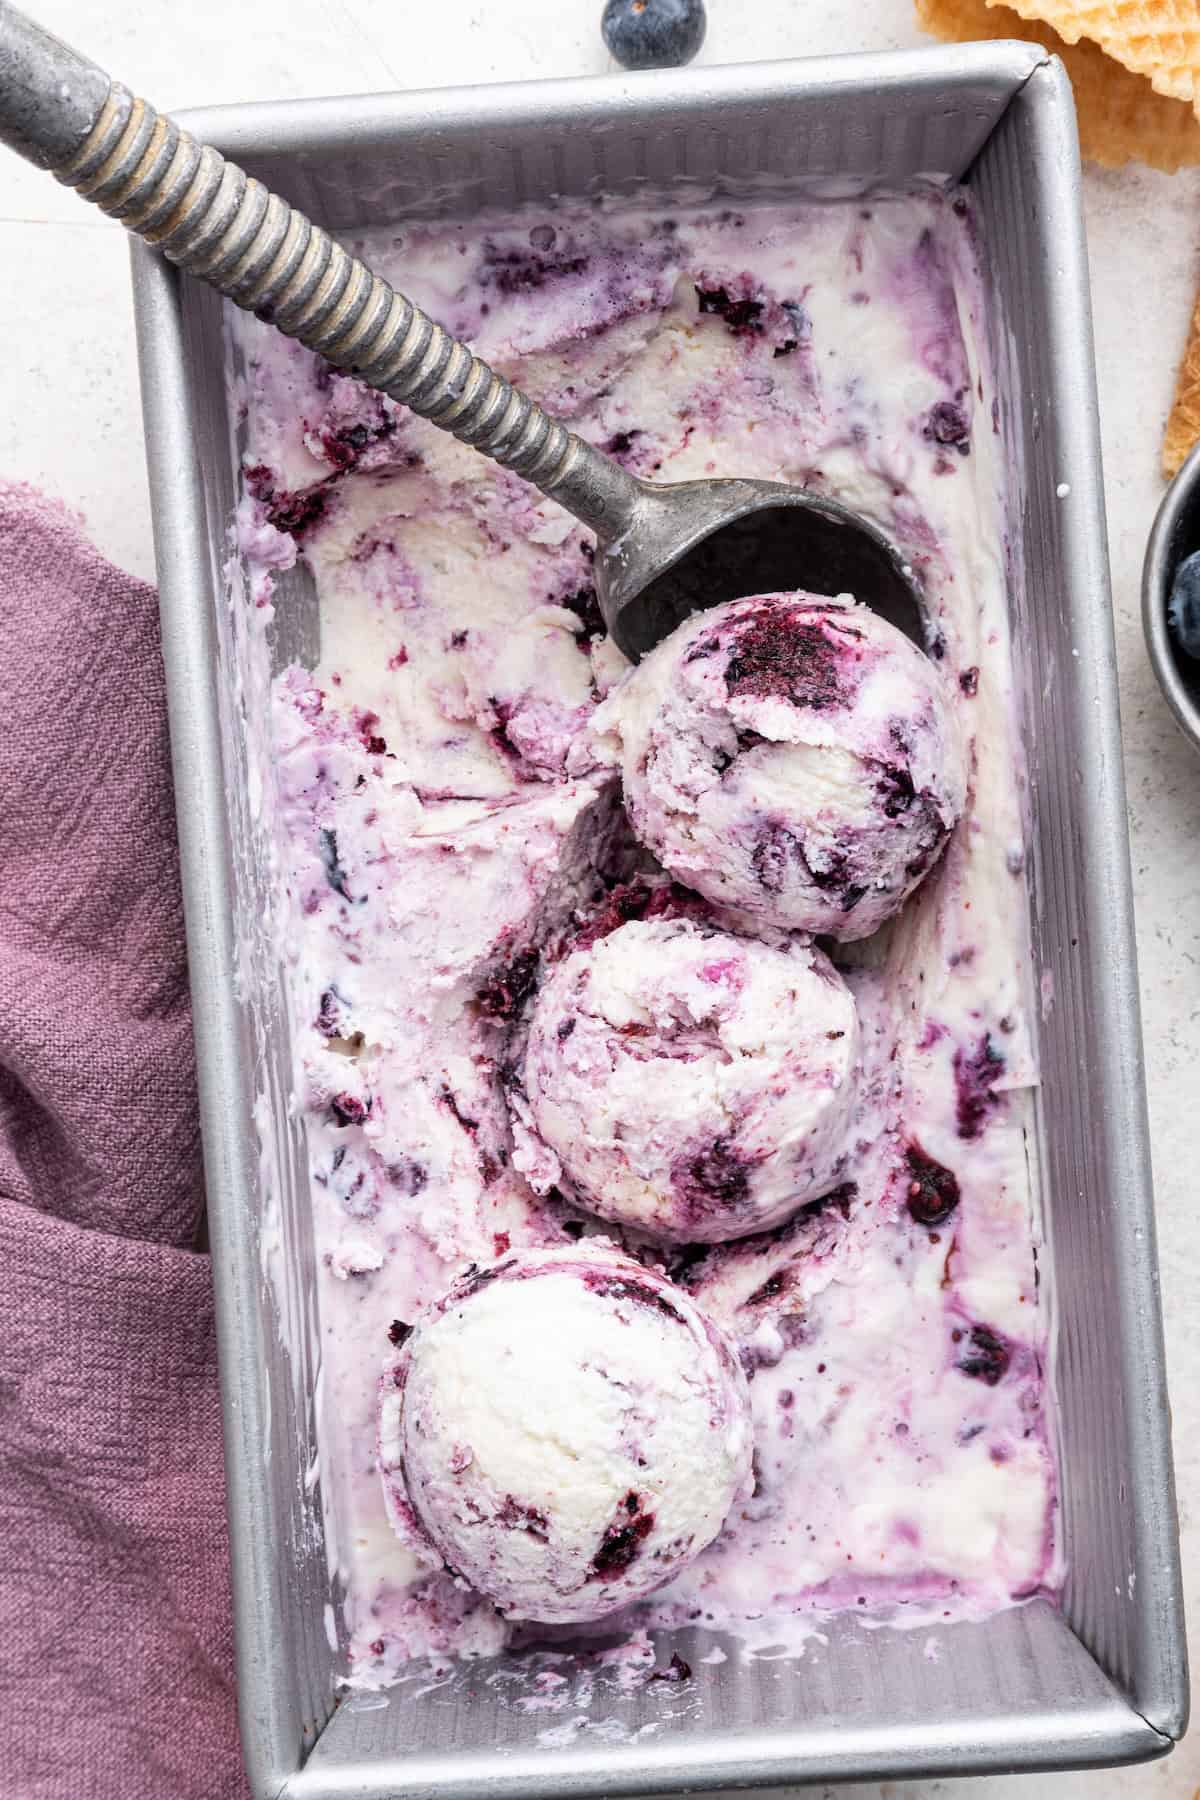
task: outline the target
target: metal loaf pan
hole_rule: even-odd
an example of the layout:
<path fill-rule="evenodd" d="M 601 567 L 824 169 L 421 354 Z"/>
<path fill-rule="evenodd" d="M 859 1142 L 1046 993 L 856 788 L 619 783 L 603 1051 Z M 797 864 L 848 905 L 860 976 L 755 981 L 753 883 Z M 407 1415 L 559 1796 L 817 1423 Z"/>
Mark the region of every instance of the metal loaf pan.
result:
<path fill-rule="evenodd" d="M 840 196 L 964 176 L 975 190 L 999 325 L 995 350 L 1013 479 L 1015 644 L 1025 665 L 1035 951 L 1049 1005 L 1042 1023 L 1038 1161 L 1047 1217 L 1069 1576 L 1062 1613 L 1042 1602 L 939 1632 L 940 1659 L 927 1658 L 924 1632 L 869 1631 L 847 1618 L 804 1660 L 694 1665 L 700 1690 L 684 1711 L 665 1683 L 602 1701 L 603 1730 L 585 1724 L 545 1739 L 546 1716 L 514 1709 L 471 1665 L 432 1691 L 418 1682 L 337 1704 L 319 1504 L 305 1477 L 312 1454 L 313 1321 L 304 1283 L 304 1160 L 287 1108 L 288 1067 L 275 972 L 245 948 L 265 876 L 254 854 L 235 654 L 236 618 L 224 572 L 234 487 L 236 421 L 228 417 L 220 303 L 135 244 L 134 276 L 186 898 L 222 1363 L 244 1745 L 256 1795 L 325 1797 L 607 1795 L 1005 1769 L 1050 1769 L 1152 1758 L 1168 1750 L 1185 1726 L 1187 1682 L 1138 1019 L 1138 1002 L 1077 146 L 1069 87 L 1059 64 L 1028 44 L 989 45 L 591 80 L 230 108 L 189 114 L 188 127 L 338 230 L 420 216 L 464 217 L 561 196 Z M 296 1274 L 286 1353 L 261 1269 L 260 1223 L 269 1197 Z M 267 1196 L 253 1107 L 264 1092 L 280 1192 Z"/>

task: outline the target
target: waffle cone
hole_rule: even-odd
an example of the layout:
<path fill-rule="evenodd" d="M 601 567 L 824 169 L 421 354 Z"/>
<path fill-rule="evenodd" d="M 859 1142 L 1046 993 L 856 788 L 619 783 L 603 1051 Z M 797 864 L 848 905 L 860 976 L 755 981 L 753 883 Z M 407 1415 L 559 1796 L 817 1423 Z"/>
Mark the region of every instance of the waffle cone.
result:
<path fill-rule="evenodd" d="M 1088 39 L 1127 69 L 1146 78 L 1156 93 L 1195 105 L 1200 95 L 1200 0 L 1011 0 L 1012 9 L 1027 21 L 1036 20 L 1050 25 L 1068 45 Z"/>
<path fill-rule="evenodd" d="M 1162 450 L 1162 468 L 1167 479 L 1173 477 L 1194 445 L 1200 440 L 1200 297 L 1198 299 L 1190 321 L 1188 338 L 1177 381 L 1175 395 L 1164 435 Z"/>
<path fill-rule="evenodd" d="M 1071 42 L 1051 25 L 1031 16 L 1032 0 L 1019 0 L 1022 11 L 986 0 L 915 0 L 919 21 L 930 33 L 950 41 L 1011 38 L 1033 40 L 1060 57 L 1074 86 L 1082 155 L 1105 166 L 1118 166 L 1135 159 L 1167 172 L 1200 163 L 1200 120 L 1188 99 L 1171 98 L 1156 90 L 1149 76 L 1123 66 L 1087 37 L 1077 35 Z M 1054 0 L 1035 0 L 1040 12 L 1062 12 L 1065 29 L 1070 9 Z M 1118 8 L 1083 5 L 1074 10 L 1074 18 Z M 1196 12 L 1182 0 L 1166 0 L 1164 10 Z M 1155 0 L 1140 9 L 1151 15 L 1159 9 Z"/>

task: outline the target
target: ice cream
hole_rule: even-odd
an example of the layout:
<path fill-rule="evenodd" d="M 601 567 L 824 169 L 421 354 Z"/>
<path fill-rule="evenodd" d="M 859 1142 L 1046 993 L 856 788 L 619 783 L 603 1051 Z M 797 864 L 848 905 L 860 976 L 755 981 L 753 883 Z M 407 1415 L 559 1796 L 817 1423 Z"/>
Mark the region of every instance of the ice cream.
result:
<path fill-rule="evenodd" d="M 690 1242 L 727 1240 L 772 1227 L 837 1184 L 852 1154 L 860 1055 L 857 1010 L 852 992 L 818 948 L 798 936 L 767 943 L 681 918 L 631 921 L 560 962 L 541 987 L 533 1008 L 517 1112 L 517 1163 L 542 1193 L 557 1185 L 589 1210 L 665 1239 Z"/>
<path fill-rule="evenodd" d="M 932 661 L 886 620 L 849 600 L 794 593 L 750 597 L 695 615 L 643 660 L 602 706 L 594 725 L 622 770 L 626 806 L 635 831 L 675 876 L 713 901 L 740 908 L 766 925 L 829 934 L 844 941 L 866 937 L 897 912 L 933 866 L 962 810 L 967 785 L 963 750 L 943 677 Z"/>
<path fill-rule="evenodd" d="M 379 1464 L 395 1529 L 490 1599 L 506 1619 L 575 1623 L 599 1618 L 661 1587 L 717 1537 L 738 1495 L 749 1492 L 752 1439 L 747 1384 L 731 1342 L 681 1289 L 603 1240 L 519 1253 L 464 1275 L 416 1324 L 382 1382 Z"/>
<path fill-rule="evenodd" d="M 808 993 L 857 1014 L 861 1069 L 836 1091 L 762 1096 L 767 1135 L 800 1118 L 833 1155 L 834 1113 L 853 1095 L 845 1164 L 832 1190 L 736 1242 L 678 1243 L 617 1218 L 600 1223 L 552 1168 L 524 1092 L 532 1018 L 571 957 L 630 922 L 681 918 L 731 934 L 760 994 L 781 936 L 745 903 L 722 909 L 671 880 L 628 829 L 617 766 L 633 676 L 601 632 L 587 532 L 521 482 L 245 315 L 231 316 L 231 356 L 245 447 L 232 601 L 261 855 L 238 945 L 247 992 L 286 990 L 261 1039 L 265 1255 L 317 1437 L 316 1476 L 346 1676 L 356 1686 L 385 1684 L 417 1657 L 498 1652 L 519 1633 L 487 1596 L 392 1528 L 378 1465 L 378 1381 L 393 1344 L 468 1272 L 605 1231 L 639 1261 L 667 1271 L 734 1340 L 750 1381 L 757 1486 L 715 1539 L 634 1610 L 645 1629 L 700 1623 L 761 1644 L 792 1645 L 842 1607 L 878 1621 L 982 1617 L 1061 1581 L 1045 1298 L 1051 1274 L 1032 1201 L 1037 973 L 1030 959 L 1022 746 L 1009 623 L 1004 397 L 992 372 L 970 197 L 926 193 L 850 204 L 691 208 L 640 214 L 605 205 L 473 224 L 402 224 L 361 242 L 367 259 L 593 442 L 651 481 L 746 475 L 807 485 L 872 515 L 913 566 L 926 598 L 929 652 L 884 650 L 870 617 L 820 602 L 830 642 L 862 623 L 854 700 L 837 717 L 863 755 L 800 734 L 833 718 L 727 677 L 720 646 L 688 666 L 736 752 L 726 773 L 754 815 L 764 792 L 741 775 L 778 755 L 832 764 L 837 805 L 874 848 L 931 860 L 907 787 L 958 803 L 960 819 L 886 930 L 831 951 L 837 988 L 797 949 L 792 1047 L 809 1041 Z M 899 771 L 882 803 L 868 722 L 933 719 L 932 691 L 963 752 L 932 771 L 933 729 L 885 754 Z M 846 911 L 848 878 L 816 894 L 851 931 L 898 896 L 867 891 Z M 667 1048 L 675 1016 L 644 957 L 638 962 L 654 1046 Z M 707 1052 L 693 1063 L 643 1065 L 659 1096 L 713 1066 Z M 289 1090 L 271 1053 L 284 1017 L 295 1049 Z M 766 1158 L 746 1187 L 767 1205 L 780 1167 Z M 758 1004 L 719 1029 L 753 1033 Z M 803 897 L 798 859 L 780 888 Z M 709 613 L 694 626 L 706 644 L 721 622 Z M 691 714 L 678 743 L 698 745 Z"/>

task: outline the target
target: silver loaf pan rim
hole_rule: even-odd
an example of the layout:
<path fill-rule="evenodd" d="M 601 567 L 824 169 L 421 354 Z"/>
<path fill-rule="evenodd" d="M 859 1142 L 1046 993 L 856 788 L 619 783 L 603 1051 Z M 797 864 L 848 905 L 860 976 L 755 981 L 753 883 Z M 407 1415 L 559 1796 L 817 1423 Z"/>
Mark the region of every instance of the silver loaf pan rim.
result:
<path fill-rule="evenodd" d="M 252 1108 L 264 1082 L 278 1123 L 286 1112 L 287 1070 L 239 976 L 236 912 L 247 903 L 240 765 L 230 685 L 224 574 L 234 466 L 218 303 L 141 244 L 133 244 L 133 278 L 185 894 L 221 1362 L 242 1734 L 254 1794 L 314 1800 L 392 1795 L 527 1800 L 1122 1763 L 1163 1755 L 1186 1728 L 1188 1685 L 1156 1256 L 1078 151 L 1070 89 L 1058 60 L 1025 43 L 998 43 L 591 79 L 226 107 L 181 114 L 187 125 L 336 229 L 436 211 L 459 217 L 556 192 L 669 193 L 682 174 L 724 195 L 852 194 L 920 179 L 967 178 L 977 196 L 987 263 L 1007 325 L 996 347 L 1006 431 L 1020 479 L 1014 636 L 1030 699 L 1026 730 L 1035 824 L 1030 860 L 1036 960 L 1049 976 L 1037 1149 L 1054 1280 L 1051 1286 L 1069 1576 L 1062 1614 L 1043 1601 L 943 1633 L 937 1661 L 924 1653 L 925 1634 L 834 1625 L 818 1657 L 751 1666 L 694 1664 L 700 1693 L 684 1727 L 653 1696 L 604 1698 L 618 1741 L 581 1728 L 553 1743 L 470 1673 L 423 1699 L 404 1685 L 380 1702 L 336 1697 L 319 1515 L 304 1473 L 313 1442 L 301 1395 L 313 1371 L 288 1366 L 260 1270 L 260 1156 Z"/>

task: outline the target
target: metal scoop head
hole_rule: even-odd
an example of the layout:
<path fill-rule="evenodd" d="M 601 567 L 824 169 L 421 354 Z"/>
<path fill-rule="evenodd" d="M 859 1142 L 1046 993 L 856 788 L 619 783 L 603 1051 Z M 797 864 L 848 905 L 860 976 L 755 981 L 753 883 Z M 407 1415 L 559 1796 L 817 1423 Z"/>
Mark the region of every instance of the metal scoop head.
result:
<path fill-rule="evenodd" d="M 635 662 L 695 611 L 749 594 L 803 590 L 825 595 L 853 594 L 925 649 L 921 595 L 911 567 L 875 524 L 830 498 L 775 482 L 731 479 L 658 486 L 642 482 L 625 531 L 601 545 L 596 558 L 597 592 L 604 621 L 621 651 Z"/>

